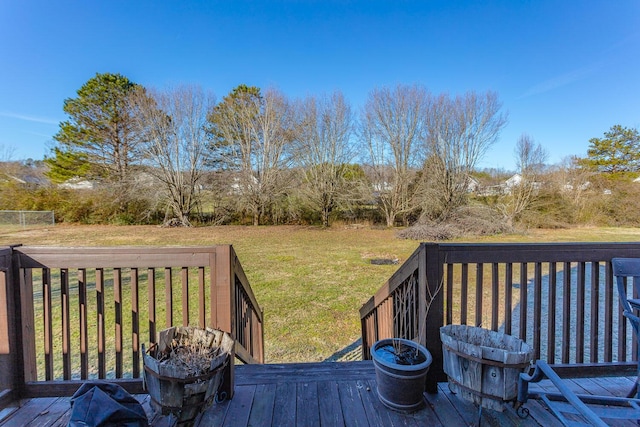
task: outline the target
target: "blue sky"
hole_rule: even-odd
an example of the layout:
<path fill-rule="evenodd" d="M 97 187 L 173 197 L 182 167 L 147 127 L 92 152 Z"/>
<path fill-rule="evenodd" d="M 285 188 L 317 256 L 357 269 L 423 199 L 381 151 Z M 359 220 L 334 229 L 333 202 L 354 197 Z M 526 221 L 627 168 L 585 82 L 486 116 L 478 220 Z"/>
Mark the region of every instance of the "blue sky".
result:
<path fill-rule="evenodd" d="M 0 0 L 0 147 L 14 149 L 13 159 L 42 159 L 49 151 L 60 121 L 66 118 L 62 110 L 64 98 L 74 97 L 78 89 L 98 72 L 120 73 L 145 86 L 164 88 L 181 84 L 199 84 L 220 99 L 239 83 L 277 88 L 292 98 L 341 90 L 358 112 L 372 88 L 418 83 L 435 93 L 447 92 L 453 95 L 470 91 L 497 91 L 510 120 L 497 142 L 484 158 L 481 167 L 514 168 L 513 151 L 518 137 L 525 132 L 547 149 L 551 164 L 571 155 L 585 156 L 589 138 L 600 137 L 614 124 L 640 128 L 640 0 L 578 1 L 326 1 L 60 1 Z"/>

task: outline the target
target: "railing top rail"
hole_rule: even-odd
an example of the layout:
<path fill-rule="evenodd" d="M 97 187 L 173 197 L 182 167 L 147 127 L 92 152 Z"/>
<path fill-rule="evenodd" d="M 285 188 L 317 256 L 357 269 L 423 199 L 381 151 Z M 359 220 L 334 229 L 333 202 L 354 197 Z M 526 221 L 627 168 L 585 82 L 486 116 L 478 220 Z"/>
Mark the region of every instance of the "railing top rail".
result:
<path fill-rule="evenodd" d="M 216 254 L 217 250 L 231 245 L 219 245 L 215 246 L 187 247 L 148 247 L 140 246 L 136 247 L 128 246 L 98 247 L 56 247 L 34 246 L 21 246 L 14 249 L 20 256 L 21 266 L 28 268 L 117 268 L 178 267 L 196 267 L 210 265 L 211 255 Z"/>
<path fill-rule="evenodd" d="M 535 262 L 608 261 L 613 257 L 638 256 L 640 252 L 640 242 L 564 242 L 560 243 L 449 243 L 437 244 L 439 251 L 444 254 L 445 263 L 482 263 L 505 262 Z"/>

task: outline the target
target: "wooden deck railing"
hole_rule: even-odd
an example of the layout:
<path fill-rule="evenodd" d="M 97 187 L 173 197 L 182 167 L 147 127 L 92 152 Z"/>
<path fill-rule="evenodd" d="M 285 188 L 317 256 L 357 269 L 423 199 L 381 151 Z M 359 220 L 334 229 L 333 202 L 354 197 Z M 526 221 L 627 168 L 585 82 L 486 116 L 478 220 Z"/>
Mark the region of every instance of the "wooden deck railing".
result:
<path fill-rule="evenodd" d="M 0 341 L 0 385 L 10 397 L 62 396 L 72 394 L 81 380 L 94 378 L 114 380 L 132 391 L 141 391 L 141 345 L 155 343 L 158 330 L 177 325 L 209 326 L 229 332 L 236 339 L 235 356 L 245 363 L 263 363 L 263 315 L 232 246 L 221 245 L 212 247 L 136 248 L 126 247 L 76 248 L 18 246 L 0 250 L 0 320 Z M 226 378 L 231 386 L 234 378 Z"/>
<path fill-rule="evenodd" d="M 430 372 L 428 388 L 433 389 L 437 381 L 447 380 L 442 369 L 442 356 L 439 327 L 446 324 L 466 324 L 483 327 L 517 336 L 533 346 L 539 359 L 543 359 L 565 374 L 585 375 L 615 373 L 635 369 L 636 341 L 622 316 L 613 279 L 610 261 L 612 257 L 640 257 L 640 243 L 484 244 L 423 244 L 360 310 L 364 359 L 370 359 L 370 347 L 376 340 L 395 336 L 417 340 L 429 349 L 434 359 Z"/>

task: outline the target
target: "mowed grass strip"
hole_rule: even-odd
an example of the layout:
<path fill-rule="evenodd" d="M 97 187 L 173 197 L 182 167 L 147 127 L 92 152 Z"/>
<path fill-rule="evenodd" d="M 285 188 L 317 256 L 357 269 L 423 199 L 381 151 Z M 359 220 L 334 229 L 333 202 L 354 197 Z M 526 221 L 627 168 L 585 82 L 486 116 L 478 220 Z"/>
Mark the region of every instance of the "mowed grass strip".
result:
<path fill-rule="evenodd" d="M 360 337 L 359 309 L 394 272 L 399 265 L 372 265 L 370 261 L 375 258 L 398 259 L 401 264 L 417 247 L 420 242 L 395 238 L 396 230 L 344 227 L 325 229 L 314 227 L 282 226 L 254 227 L 228 226 L 190 228 L 161 228 L 154 226 L 76 226 L 58 225 L 52 228 L 9 232 L 0 231 L 0 245 L 12 244 L 58 246 L 190 246 L 232 244 L 238 255 L 259 303 L 265 314 L 265 349 L 267 363 L 282 362 L 321 361 L 350 345 Z M 533 230 L 526 233 L 464 240 L 470 242 L 629 241 L 637 241 L 640 237 L 640 230 L 611 228 L 580 228 L 557 230 Z M 106 300 L 106 309 L 113 309 L 113 300 Z M 149 320 L 141 317 L 141 325 Z M 129 328 L 125 325 L 125 337 Z"/>

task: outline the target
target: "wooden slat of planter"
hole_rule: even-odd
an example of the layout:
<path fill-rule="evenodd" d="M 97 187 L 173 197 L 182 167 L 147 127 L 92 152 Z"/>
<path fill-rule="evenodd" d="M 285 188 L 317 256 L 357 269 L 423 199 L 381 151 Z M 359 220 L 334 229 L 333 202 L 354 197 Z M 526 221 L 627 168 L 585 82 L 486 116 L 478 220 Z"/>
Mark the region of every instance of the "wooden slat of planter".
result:
<path fill-rule="evenodd" d="M 53 378 L 54 361 L 53 348 L 52 325 L 52 307 L 51 276 L 49 268 L 42 269 L 43 316 L 44 328 L 43 332 L 44 336 L 45 380 L 50 382 Z"/>
<path fill-rule="evenodd" d="M 69 291 L 69 274 L 68 269 L 60 269 L 60 287 L 61 307 L 62 311 L 61 314 L 62 326 L 62 356 L 63 378 L 67 380 L 71 379 L 71 365 L 70 342 L 70 324 Z"/>
<path fill-rule="evenodd" d="M 88 333 L 87 310 L 87 300 L 86 277 L 86 269 L 78 269 L 78 292 L 79 314 L 80 363 L 81 379 L 88 379 L 88 360 L 89 356 L 88 351 Z"/>
<path fill-rule="evenodd" d="M 122 368 L 123 361 L 122 348 L 123 333 L 122 326 L 122 273 L 120 268 L 114 268 L 113 273 L 114 308 L 115 316 L 115 372 L 116 378 L 121 378 L 123 369 Z"/>
<path fill-rule="evenodd" d="M 133 267 L 130 271 L 131 294 L 132 316 L 132 374 L 133 378 L 140 378 L 140 347 L 139 324 L 139 284 L 138 269 Z"/>
<path fill-rule="evenodd" d="M 104 317 L 105 315 L 104 310 L 105 306 L 104 295 L 104 273 L 103 269 L 99 268 L 95 271 L 96 277 L 95 290 L 96 288 L 96 302 L 97 324 L 97 336 L 98 358 L 98 377 L 103 380 L 106 376 L 105 337 L 105 321 Z"/>
<path fill-rule="evenodd" d="M 190 325 L 189 312 L 189 271 L 187 267 L 183 267 L 181 270 L 182 299 L 182 325 L 186 326 Z"/>

